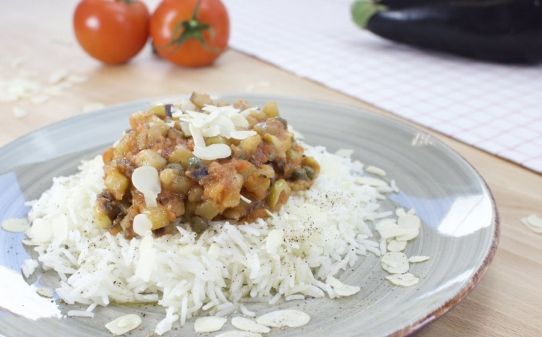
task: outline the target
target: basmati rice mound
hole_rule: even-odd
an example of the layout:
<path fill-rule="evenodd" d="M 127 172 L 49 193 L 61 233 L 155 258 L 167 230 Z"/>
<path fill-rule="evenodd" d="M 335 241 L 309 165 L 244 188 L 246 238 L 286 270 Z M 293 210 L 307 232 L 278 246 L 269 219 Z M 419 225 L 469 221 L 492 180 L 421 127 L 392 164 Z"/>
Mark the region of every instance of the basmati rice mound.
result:
<path fill-rule="evenodd" d="M 103 163 L 100 156 L 81 164 L 79 173 L 71 176 L 54 178 L 52 187 L 33 203 L 28 219 L 34 224 L 27 232 L 29 244 L 33 245 L 42 268 L 55 270 L 61 279 L 57 294 L 67 303 L 96 304 L 105 306 L 112 302 L 155 302 L 166 308 L 166 317 L 156 326 L 156 333 L 161 334 L 169 330 L 175 322 L 185 323 L 188 318 L 201 314 L 226 315 L 238 309 L 238 303 L 244 297 L 260 297 L 274 304 L 281 298 L 293 295 L 303 295 L 307 297 L 338 297 L 328 281 L 343 269 L 353 266 L 359 257 L 370 252 L 380 256 L 379 240 L 374 238 L 371 229 L 376 222 L 383 218 L 392 218 L 393 213 L 382 209 L 382 201 L 392 189 L 384 183 L 378 186 L 356 183 L 356 179 L 363 175 L 363 165 L 345 155 L 331 154 L 322 147 L 306 147 L 306 152 L 317 159 L 321 166 L 320 176 L 309 190 L 293 194 L 280 212 L 267 219 L 244 225 L 213 223 L 210 228 L 198 237 L 183 224 L 178 225 L 178 234 L 166 236 L 126 239 L 121 235 L 112 235 L 94 225 L 92 211 L 97 195 L 103 188 Z"/>

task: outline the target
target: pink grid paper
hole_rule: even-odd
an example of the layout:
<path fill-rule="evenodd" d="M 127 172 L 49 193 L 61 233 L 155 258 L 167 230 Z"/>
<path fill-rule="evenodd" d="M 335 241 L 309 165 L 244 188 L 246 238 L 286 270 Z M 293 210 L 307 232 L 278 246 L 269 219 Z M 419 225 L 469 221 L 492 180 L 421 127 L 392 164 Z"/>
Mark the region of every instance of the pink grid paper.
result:
<path fill-rule="evenodd" d="M 225 0 L 230 13 L 232 25 L 232 47 L 267 61 L 287 70 L 386 109 L 396 114 L 529 168 L 542 173 L 542 67 L 505 66 L 478 62 L 439 54 L 422 52 L 408 47 L 394 44 L 360 30 L 351 22 L 349 8 L 351 1 L 343 0 L 249 0 Z"/>

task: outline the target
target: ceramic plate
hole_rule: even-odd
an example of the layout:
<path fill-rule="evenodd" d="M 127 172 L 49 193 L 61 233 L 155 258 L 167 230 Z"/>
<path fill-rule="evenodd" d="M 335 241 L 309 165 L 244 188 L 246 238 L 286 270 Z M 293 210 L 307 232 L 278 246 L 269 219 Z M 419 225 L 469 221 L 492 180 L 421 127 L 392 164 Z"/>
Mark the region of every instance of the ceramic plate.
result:
<path fill-rule="evenodd" d="M 268 336 L 406 336 L 450 310 L 479 282 L 495 252 L 498 238 L 497 214 L 491 194 L 483 180 L 467 162 L 447 146 L 423 132 L 394 120 L 351 107 L 279 97 L 248 96 L 249 103 L 258 105 L 270 100 L 276 100 L 284 117 L 304 134 L 308 143 L 325 145 L 331 152 L 341 148 L 355 149 L 355 159 L 382 167 L 397 183 L 402 192 L 390 195 L 393 202 L 406 208 L 414 208 L 424 223 L 421 235 L 407 247 L 407 255 L 430 255 L 430 261 L 412 266 L 411 271 L 422 279 L 417 286 L 408 288 L 393 287 L 388 283 L 376 257 L 361 258 L 358 264 L 340 276 L 345 283 L 361 285 L 362 291 L 354 296 L 337 300 L 315 299 L 277 304 L 277 308 L 298 307 L 311 315 L 313 321 L 301 329 L 274 330 Z M 127 118 L 132 112 L 149 106 L 150 100 L 117 106 L 69 119 L 34 132 L 7 145 L 0 150 L 0 219 L 25 216 L 27 209 L 25 202 L 36 198 L 51 185 L 51 177 L 75 173 L 79 160 L 95 156 L 116 139 L 128 125 Z M 28 254 L 21 242 L 24 235 L 0 231 L 0 334 L 8 337 L 31 336 L 109 336 L 103 324 L 125 312 L 145 313 L 144 324 L 129 334 L 133 336 L 149 336 L 163 315 L 163 308 L 150 306 L 114 306 L 96 309 L 96 318 L 44 318 L 49 310 L 58 305 L 62 311 L 85 307 L 65 306 L 38 296 L 22 278 L 20 268 Z M 192 321 L 167 335 L 194 336 Z M 36 286 L 48 283 L 48 275 L 37 273 L 28 281 Z M 259 312 L 266 312 L 263 305 Z M 225 97 L 229 99 L 247 96 Z"/>

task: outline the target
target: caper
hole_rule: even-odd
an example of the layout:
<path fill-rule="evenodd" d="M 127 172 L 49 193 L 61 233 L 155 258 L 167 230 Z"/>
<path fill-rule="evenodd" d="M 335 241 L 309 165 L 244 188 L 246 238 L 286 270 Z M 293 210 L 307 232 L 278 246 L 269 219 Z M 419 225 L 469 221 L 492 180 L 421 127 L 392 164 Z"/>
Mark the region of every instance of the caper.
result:
<path fill-rule="evenodd" d="M 197 169 L 203 166 L 203 164 L 202 160 L 197 157 L 193 156 L 188 160 L 188 165 L 189 169 Z"/>
<path fill-rule="evenodd" d="M 306 175 L 307 173 L 308 178 L 312 180 L 313 179 L 315 178 L 315 174 L 314 170 L 310 167 L 305 167 Z"/>
<path fill-rule="evenodd" d="M 198 234 L 200 234 L 205 231 L 208 227 L 208 222 L 199 217 L 195 216 L 191 218 L 189 222 L 192 229 L 192 230 Z"/>
<path fill-rule="evenodd" d="M 306 170 L 302 168 L 299 168 L 294 171 L 291 176 L 292 180 L 296 181 L 299 180 L 308 180 L 309 178 Z"/>

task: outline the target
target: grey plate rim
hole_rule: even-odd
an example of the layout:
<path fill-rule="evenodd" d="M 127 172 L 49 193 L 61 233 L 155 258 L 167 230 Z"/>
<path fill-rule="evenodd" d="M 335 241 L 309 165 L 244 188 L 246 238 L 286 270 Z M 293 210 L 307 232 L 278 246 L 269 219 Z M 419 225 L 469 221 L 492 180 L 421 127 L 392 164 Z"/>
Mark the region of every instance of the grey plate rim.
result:
<path fill-rule="evenodd" d="M 490 198 L 493 216 L 491 222 L 495 229 L 493 233 L 491 246 L 480 265 L 467 284 L 445 303 L 409 325 L 403 327 L 388 335 L 388 337 L 400 337 L 411 336 L 433 321 L 442 316 L 461 302 L 480 282 L 489 267 L 495 256 L 500 239 L 501 229 L 500 219 L 494 196 L 486 181 L 476 168 L 465 158 L 450 146 L 436 137 L 432 137 L 433 144 L 455 155 L 457 160 L 461 161 L 475 173 Z M 0 152 L 8 151 L 13 147 L 31 137 L 35 134 L 48 129 L 54 129 L 78 120 L 88 118 L 89 115 L 98 115 L 107 114 L 117 109 L 132 105 L 163 101 L 174 100 L 187 97 L 187 95 L 170 95 L 129 101 L 104 107 L 100 109 L 66 118 L 43 126 L 23 135 L 0 147 Z M 335 101 L 316 99 L 311 99 L 311 103 L 322 104 L 338 109 L 345 108 L 358 110 L 374 118 L 383 119 L 401 129 L 427 133 L 420 126 L 408 120 L 404 120 L 397 116 L 389 116 L 349 103 L 339 103 Z M 309 98 L 280 95 L 252 94 L 231 92 L 233 93 L 222 93 L 212 96 L 222 98 L 242 98 L 248 100 L 256 98 L 263 98 L 279 102 L 287 100 L 304 101 Z"/>

